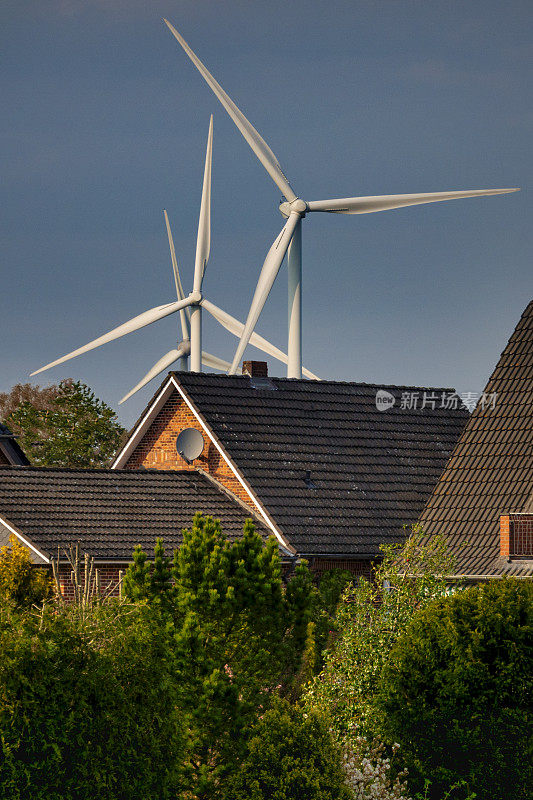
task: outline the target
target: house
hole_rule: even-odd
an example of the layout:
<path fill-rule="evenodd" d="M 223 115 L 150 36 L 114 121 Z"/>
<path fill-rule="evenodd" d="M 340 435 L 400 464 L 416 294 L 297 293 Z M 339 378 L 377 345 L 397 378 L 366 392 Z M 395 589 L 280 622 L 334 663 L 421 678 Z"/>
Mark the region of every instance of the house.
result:
<path fill-rule="evenodd" d="M 357 575 L 369 576 L 381 542 L 400 541 L 405 535 L 403 526 L 416 521 L 469 416 L 452 390 L 269 378 L 263 362 L 246 362 L 247 375 L 232 376 L 191 373 L 170 373 L 133 429 L 110 470 L 88 470 L 0 466 L 0 545 L 6 544 L 13 533 L 29 549 L 35 565 L 46 566 L 59 554 L 60 583 L 65 597 L 72 596 L 71 568 L 64 551 L 78 542 L 81 552 L 93 557 L 103 586 L 116 584 L 138 543 L 149 553 L 159 535 L 170 552 L 181 544 L 183 531 L 197 511 L 216 517 L 230 539 L 241 535 L 245 520 L 251 517 L 264 540 L 273 535 L 277 538 L 284 571 L 289 572 L 299 558 L 306 558 L 316 575 L 334 567 L 347 568 Z M 192 429 L 200 443 L 193 459 L 179 453 L 175 442 L 181 432 Z"/>
<path fill-rule="evenodd" d="M 456 558 L 456 577 L 469 581 L 481 581 L 506 575 L 533 577 L 533 300 L 527 307 L 492 373 L 481 399 L 466 425 L 441 476 L 427 502 L 420 519 L 427 537 L 442 533 L 447 537 Z"/>
<path fill-rule="evenodd" d="M 8 544 L 10 535 L 15 535 L 29 550 L 35 565 L 45 567 L 59 554 L 58 566 L 62 593 L 67 598 L 74 596 L 70 565 L 64 551 L 77 542 L 81 551 L 94 559 L 102 587 L 117 585 L 121 571 L 130 563 L 135 545 L 140 544 L 149 555 L 157 537 L 162 537 L 169 553 L 181 545 L 183 528 L 190 528 L 193 515 L 198 512 L 220 519 L 223 531 L 232 540 L 241 536 L 246 519 L 252 517 L 260 534 L 265 541 L 271 532 L 258 515 L 200 470 L 89 470 L 2 466 L 0 470 L 0 546 Z"/>
<path fill-rule="evenodd" d="M 468 413 L 452 389 L 388 386 L 359 383 L 268 378 L 264 362 L 245 362 L 243 375 L 234 376 L 178 372 L 170 372 L 142 414 L 112 466 L 116 469 L 202 470 L 254 512 L 277 538 L 284 559 L 306 558 L 315 574 L 336 567 L 348 569 L 357 575 L 368 575 L 381 543 L 401 541 L 405 536 L 404 526 L 416 522 L 468 419 Z M 185 428 L 201 433 L 200 454 L 187 461 L 178 451 L 175 440 Z"/>
<path fill-rule="evenodd" d="M 7 465 L 28 466 L 29 462 L 20 445 L 17 443 L 15 435 L 4 425 L 0 422 L 0 465 Z"/>

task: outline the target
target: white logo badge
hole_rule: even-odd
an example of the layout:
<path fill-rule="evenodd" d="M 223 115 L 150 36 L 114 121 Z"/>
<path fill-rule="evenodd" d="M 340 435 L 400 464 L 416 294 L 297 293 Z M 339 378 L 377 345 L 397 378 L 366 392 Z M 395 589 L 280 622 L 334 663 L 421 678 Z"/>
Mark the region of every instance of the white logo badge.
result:
<path fill-rule="evenodd" d="M 390 393 L 384 390 L 378 390 L 375 400 L 376 408 L 380 411 L 384 411 L 394 406 L 395 402 L 395 397 Z"/>

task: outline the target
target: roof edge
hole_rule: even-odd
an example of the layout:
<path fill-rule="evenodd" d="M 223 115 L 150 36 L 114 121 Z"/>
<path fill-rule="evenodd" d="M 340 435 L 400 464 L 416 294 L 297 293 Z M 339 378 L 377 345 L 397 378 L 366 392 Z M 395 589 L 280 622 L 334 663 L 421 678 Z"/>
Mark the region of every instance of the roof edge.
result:
<path fill-rule="evenodd" d="M 31 541 L 24 536 L 9 522 L 5 518 L 0 517 L 0 525 L 9 530 L 11 534 L 15 535 L 23 544 L 34 552 L 38 557 L 42 559 L 45 564 L 50 564 L 50 558 L 37 549 L 31 542 Z"/>
<path fill-rule="evenodd" d="M 214 477 L 200 467 L 195 467 L 196 471 L 205 477 L 215 488 L 228 496 L 228 498 L 237 503 L 243 510 L 247 512 L 258 522 L 264 525 L 264 520 L 235 494 L 222 484 L 217 481 Z M 295 550 L 288 550 L 278 539 L 278 543 L 283 551 L 288 557 L 293 558 L 296 554 Z"/>
<path fill-rule="evenodd" d="M 171 382 L 200 424 L 234 475 L 253 500 L 267 525 L 272 531 L 279 542 L 288 552 L 297 555 L 297 551 L 288 541 L 260 502 L 255 494 L 217 438 L 212 430 L 189 396 L 174 377 L 175 373 L 170 373 L 169 377 Z"/>
<path fill-rule="evenodd" d="M 120 469 L 130 455 L 132 451 L 142 437 L 145 428 L 157 414 L 168 398 L 173 390 L 173 382 L 170 373 L 166 380 L 161 384 L 160 388 L 139 418 L 130 435 L 126 443 L 116 457 L 111 466 L 111 469 Z"/>

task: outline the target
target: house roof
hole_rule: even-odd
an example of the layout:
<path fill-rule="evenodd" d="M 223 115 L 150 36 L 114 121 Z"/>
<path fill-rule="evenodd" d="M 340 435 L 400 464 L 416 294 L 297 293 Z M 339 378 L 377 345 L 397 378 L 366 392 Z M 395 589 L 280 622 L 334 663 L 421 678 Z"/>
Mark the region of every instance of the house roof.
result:
<path fill-rule="evenodd" d="M 322 555 L 370 558 L 378 554 L 380 543 L 404 539 L 403 526 L 416 521 L 455 444 L 468 416 L 466 409 L 440 408 L 441 396 L 453 393 L 451 389 L 427 389 L 356 383 L 234 376 L 177 372 L 171 374 L 227 454 L 283 536 L 302 556 Z M 424 391 L 439 398 L 435 408 L 402 408 L 402 395 L 416 394 L 421 402 Z M 396 405 L 384 411 L 376 409 L 376 394 L 380 389 L 392 394 Z"/>
<path fill-rule="evenodd" d="M 223 532 L 231 539 L 241 537 L 245 520 L 253 516 L 249 509 L 203 474 L 197 471 L 125 470 L 84 470 L 29 467 L 23 470 L 10 467 L 0 467 L 0 518 L 25 539 L 46 559 L 57 554 L 57 548 L 80 542 L 80 549 L 99 560 L 130 561 L 134 546 L 140 543 L 147 552 L 152 552 L 156 537 L 161 537 L 170 552 L 182 543 L 182 529 L 190 527 L 193 516 L 197 511 L 220 519 Z M 271 532 L 259 519 L 253 519 L 262 538 L 267 539 Z M 11 529 L 0 524 L 0 545 L 7 543 Z"/>
<path fill-rule="evenodd" d="M 9 429 L 9 428 L 0 422 L 0 453 L 9 464 L 22 466 L 26 466 L 30 463 L 19 444 L 18 444 L 14 435 Z"/>
<path fill-rule="evenodd" d="M 484 408 L 479 404 L 471 416 L 455 449 L 421 516 L 421 522 L 427 534 L 444 533 L 457 557 L 457 574 L 492 576 L 504 574 L 526 575 L 533 574 L 533 561 L 514 560 L 510 562 L 500 556 L 499 517 L 508 513 L 533 511 L 533 304 L 532 300 L 524 312 L 485 388 L 487 398 L 495 394 L 495 408 L 489 401 Z"/>

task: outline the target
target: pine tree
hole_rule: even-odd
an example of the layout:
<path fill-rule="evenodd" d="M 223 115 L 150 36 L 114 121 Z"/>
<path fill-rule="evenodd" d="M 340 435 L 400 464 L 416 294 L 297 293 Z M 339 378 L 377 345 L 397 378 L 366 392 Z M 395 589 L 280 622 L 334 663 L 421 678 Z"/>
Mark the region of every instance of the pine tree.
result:
<path fill-rule="evenodd" d="M 150 576 L 151 568 L 151 564 L 147 560 L 147 555 L 142 549 L 141 545 L 136 545 L 133 555 L 133 561 L 126 570 L 123 583 L 124 591 L 125 596 L 133 601 L 148 600 L 151 596 L 151 580 Z"/>
<path fill-rule="evenodd" d="M 155 601 L 166 608 L 170 606 L 172 602 L 173 587 L 172 572 L 172 564 L 170 560 L 166 555 L 163 540 L 158 537 L 154 550 L 154 559 L 150 576 L 150 596 Z"/>
<path fill-rule="evenodd" d="M 191 748 L 190 771 L 191 792 L 198 798 L 216 798 L 219 786 L 229 772 L 237 768 L 246 746 L 246 739 L 252 722 L 270 703 L 277 692 L 289 693 L 299 669 L 305 644 L 313 591 L 309 573 L 304 565 L 297 567 L 294 586 L 288 591 L 283 590 L 278 545 L 273 538 L 264 544 L 250 519 L 246 522 L 242 538 L 232 542 L 224 536 L 218 520 L 197 514 L 190 530 L 183 531 L 183 544 L 176 553 L 171 569 L 160 540 L 156 545 L 154 565 L 147 564 L 145 555 L 138 547 L 126 577 L 126 593 L 133 599 L 145 599 L 166 615 L 167 624 L 174 626 L 175 656 L 179 675 L 180 703 L 188 717 Z M 173 581 L 170 586 L 169 568 Z"/>

